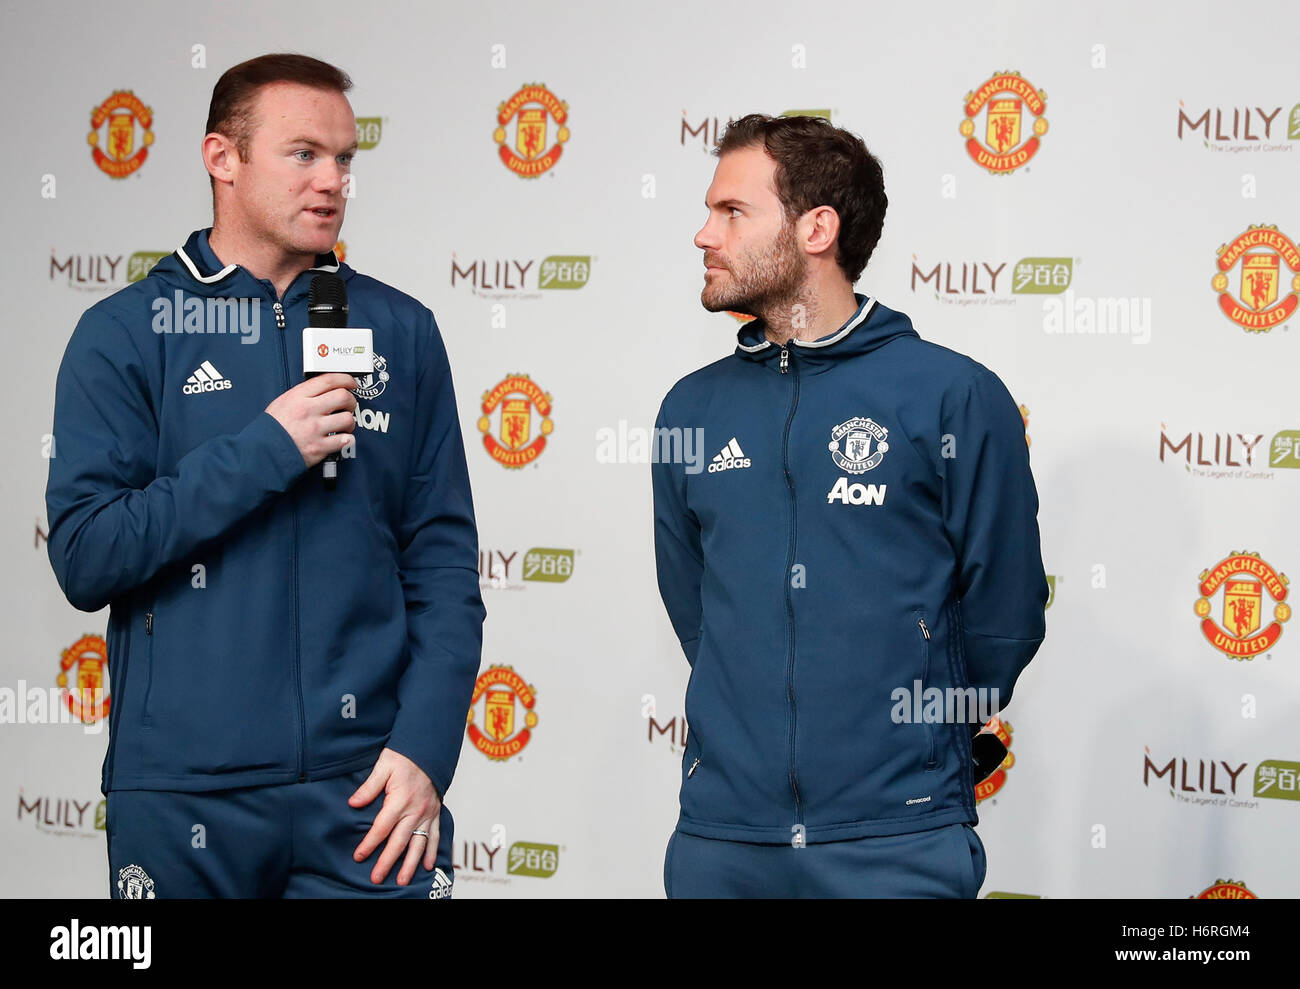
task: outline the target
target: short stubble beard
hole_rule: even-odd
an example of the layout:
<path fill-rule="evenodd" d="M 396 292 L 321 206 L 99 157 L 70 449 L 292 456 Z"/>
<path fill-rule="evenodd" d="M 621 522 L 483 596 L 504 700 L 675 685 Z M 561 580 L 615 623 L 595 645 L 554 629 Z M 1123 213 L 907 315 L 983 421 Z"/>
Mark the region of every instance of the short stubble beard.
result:
<path fill-rule="evenodd" d="M 748 267 L 743 276 L 738 276 L 734 269 L 728 268 L 731 281 L 725 290 L 708 285 L 701 292 L 701 304 L 710 312 L 729 311 L 755 316 L 768 324 L 789 324 L 793 308 L 802 298 L 807 271 L 807 259 L 798 247 L 795 225 L 786 218 L 768 253 L 756 256 L 748 254 L 740 259 Z"/>

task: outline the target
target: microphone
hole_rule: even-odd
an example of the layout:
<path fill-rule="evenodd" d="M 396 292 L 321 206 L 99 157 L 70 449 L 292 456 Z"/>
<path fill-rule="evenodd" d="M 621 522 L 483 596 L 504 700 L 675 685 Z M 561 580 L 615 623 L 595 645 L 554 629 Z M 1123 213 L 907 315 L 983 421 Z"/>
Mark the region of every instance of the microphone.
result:
<path fill-rule="evenodd" d="M 374 368 L 372 330 L 347 327 L 348 309 L 346 286 L 342 278 L 334 274 L 322 273 L 312 278 L 308 303 L 309 325 L 303 332 L 303 366 L 305 379 L 317 374 L 337 371 L 357 375 L 371 374 Z M 327 490 L 333 490 L 337 483 L 340 455 L 335 452 L 322 461 L 322 475 Z"/>
<path fill-rule="evenodd" d="M 974 779 L 977 785 L 992 774 L 1006 758 L 1008 750 L 999 737 L 991 731 L 983 731 L 984 725 L 974 724 L 971 728 L 972 759 Z"/>

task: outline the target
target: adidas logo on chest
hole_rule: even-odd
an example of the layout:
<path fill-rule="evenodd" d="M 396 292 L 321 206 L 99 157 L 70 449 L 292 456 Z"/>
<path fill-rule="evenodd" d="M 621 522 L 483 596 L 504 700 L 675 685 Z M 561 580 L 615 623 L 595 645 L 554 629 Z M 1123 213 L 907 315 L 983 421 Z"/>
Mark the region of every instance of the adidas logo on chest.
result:
<path fill-rule="evenodd" d="M 210 361 L 206 360 L 187 378 L 182 390 L 185 395 L 196 395 L 204 393 L 231 389 L 233 385 L 231 380 L 222 375 L 213 365 Z"/>
<path fill-rule="evenodd" d="M 734 435 L 727 445 L 713 459 L 708 468 L 709 473 L 714 473 L 726 470 L 748 468 L 752 465 L 750 458 L 746 457 Z"/>

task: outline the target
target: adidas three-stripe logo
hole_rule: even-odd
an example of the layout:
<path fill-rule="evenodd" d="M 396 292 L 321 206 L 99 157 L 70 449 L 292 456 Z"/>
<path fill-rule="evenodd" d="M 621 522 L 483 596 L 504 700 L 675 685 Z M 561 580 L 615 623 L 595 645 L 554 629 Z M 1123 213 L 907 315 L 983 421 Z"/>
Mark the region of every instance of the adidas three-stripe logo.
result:
<path fill-rule="evenodd" d="M 210 361 L 205 360 L 194 373 L 189 376 L 183 390 L 184 394 L 191 395 L 220 390 L 226 390 L 232 388 L 232 382 L 221 374 Z"/>
<path fill-rule="evenodd" d="M 708 472 L 719 472 L 725 470 L 747 468 L 751 466 L 751 460 L 745 456 L 743 451 L 739 445 L 737 439 L 733 436 L 727 445 L 713 459 L 708 468 Z"/>
<path fill-rule="evenodd" d="M 453 894 L 453 880 L 439 867 L 435 872 L 428 898 L 433 899 L 451 898 Z"/>

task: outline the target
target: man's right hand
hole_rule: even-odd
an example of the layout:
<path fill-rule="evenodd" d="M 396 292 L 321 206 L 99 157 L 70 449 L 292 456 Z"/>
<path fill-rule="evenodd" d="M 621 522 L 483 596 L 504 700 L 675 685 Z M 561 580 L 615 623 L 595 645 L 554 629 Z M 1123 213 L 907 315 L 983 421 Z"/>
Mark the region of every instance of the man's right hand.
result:
<path fill-rule="evenodd" d="M 274 417 L 292 438 L 309 469 L 319 463 L 327 456 L 339 452 L 355 439 L 350 435 L 355 428 L 359 403 L 350 390 L 357 387 L 356 379 L 351 374 L 332 372 L 310 378 L 284 392 L 268 405 L 265 411 Z"/>

